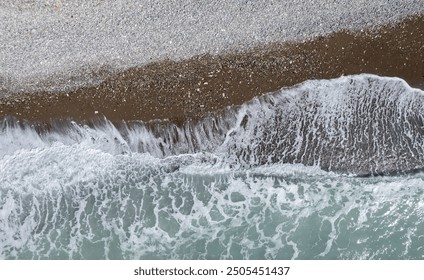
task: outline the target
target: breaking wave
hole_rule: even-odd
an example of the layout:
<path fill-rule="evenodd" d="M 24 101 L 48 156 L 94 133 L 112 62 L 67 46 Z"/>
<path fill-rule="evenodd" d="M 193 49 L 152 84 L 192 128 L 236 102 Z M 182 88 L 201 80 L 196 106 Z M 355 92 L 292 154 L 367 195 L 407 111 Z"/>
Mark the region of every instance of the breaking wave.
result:
<path fill-rule="evenodd" d="M 77 144 L 100 150 L 113 155 L 121 153 L 147 153 L 154 157 L 165 158 L 172 155 L 189 154 L 203 152 L 212 153 L 231 166 L 251 167 L 277 163 L 297 163 L 309 166 L 317 166 L 324 170 L 350 174 L 363 175 L 389 174 L 419 170 L 423 167 L 424 153 L 424 124 L 423 120 L 424 108 L 424 93 L 420 90 L 410 88 L 403 80 L 396 78 L 386 78 L 370 75 L 358 75 L 329 80 L 318 80 L 308 81 L 292 88 L 284 88 L 277 92 L 256 98 L 241 106 L 228 108 L 197 121 L 188 120 L 180 127 L 165 121 L 113 124 L 107 120 L 96 121 L 90 125 L 79 125 L 72 121 L 58 122 L 42 127 L 29 123 L 20 123 L 12 119 L 5 119 L 0 127 L 1 131 L 1 140 L 0 156 L 10 155 L 21 149 L 45 148 L 61 143 L 69 146 Z"/>

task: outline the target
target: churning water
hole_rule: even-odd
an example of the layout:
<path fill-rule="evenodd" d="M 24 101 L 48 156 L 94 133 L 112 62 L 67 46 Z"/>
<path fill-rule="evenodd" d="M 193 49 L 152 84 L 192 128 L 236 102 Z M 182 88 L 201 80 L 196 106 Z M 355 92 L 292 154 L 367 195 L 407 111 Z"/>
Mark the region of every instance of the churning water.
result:
<path fill-rule="evenodd" d="M 424 165 L 424 92 L 410 88 L 403 80 L 369 75 L 359 75 L 330 80 L 310 81 L 253 100 L 243 105 L 212 114 L 195 123 L 188 120 L 181 128 L 167 122 L 114 124 L 105 120 L 86 126 L 70 122 L 54 123 L 44 128 L 6 118 L 0 126 L 0 258 L 11 259 L 294 259 L 422 259 L 424 255 L 424 175 L 421 171 Z"/>

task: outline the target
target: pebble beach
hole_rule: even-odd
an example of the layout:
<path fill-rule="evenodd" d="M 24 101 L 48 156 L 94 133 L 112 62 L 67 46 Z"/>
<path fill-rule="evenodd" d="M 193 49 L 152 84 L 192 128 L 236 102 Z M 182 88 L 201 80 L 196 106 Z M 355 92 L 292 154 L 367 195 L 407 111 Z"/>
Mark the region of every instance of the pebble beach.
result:
<path fill-rule="evenodd" d="M 0 259 L 123 260 L 290 260 L 423 260 L 424 254 L 424 0 L 309 0 L 258 1 L 154 0 L 2 0 L 0 4 Z"/>

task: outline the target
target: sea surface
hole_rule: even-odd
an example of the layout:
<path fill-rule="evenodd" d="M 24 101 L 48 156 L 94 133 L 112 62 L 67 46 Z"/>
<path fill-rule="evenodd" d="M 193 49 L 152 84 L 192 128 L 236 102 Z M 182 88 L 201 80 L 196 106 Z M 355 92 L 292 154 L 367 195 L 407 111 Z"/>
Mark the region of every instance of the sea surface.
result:
<path fill-rule="evenodd" d="M 180 127 L 166 121 L 122 123 L 114 124 L 103 118 L 85 125 L 70 121 L 52 122 L 50 126 L 42 127 L 8 118 L 0 122 L 0 258 L 5 259 L 424 259 L 424 92 L 410 87 L 401 79 L 362 74 L 329 80 L 313 80 L 260 97 L 242 105 L 211 114 L 198 122 L 188 121 Z"/>

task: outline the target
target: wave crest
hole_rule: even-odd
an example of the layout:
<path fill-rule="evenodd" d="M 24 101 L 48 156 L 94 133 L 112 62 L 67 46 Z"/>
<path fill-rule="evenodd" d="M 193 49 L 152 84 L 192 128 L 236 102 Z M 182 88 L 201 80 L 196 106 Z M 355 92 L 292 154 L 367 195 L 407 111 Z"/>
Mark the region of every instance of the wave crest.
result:
<path fill-rule="evenodd" d="M 70 121 L 53 123 L 47 128 L 34 127 L 31 123 L 20 123 L 15 120 L 5 119 L 0 125 L 0 157 L 13 154 L 17 151 L 38 148 L 47 149 L 58 142 L 68 145 L 81 144 L 91 149 L 99 149 L 110 154 L 147 153 L 158 158 L 165 158 L 172 155 L 206 152 L 215 154 L 225 164 L 235 167 L 249 167 L 280 163 L 298 163 L 310 166 L 318 166 L 323 170 L 360 175 L 389 174 L 423 169 L 424 151 L 423 91 L 410 88 L 402 79 L 381 77 L 364 74 L 339 78 L 331 80 L 318 80 L 308 81 L 291 88 L 284 88 L 279 91 L 256 98 L 240 106 L 233 107 L 211 114 L 196 122 L 188 120 L 180 127 L 168 122 L 132 123 L 113 124 L 106 120 L 88 125 L 81 125 Z"/>

